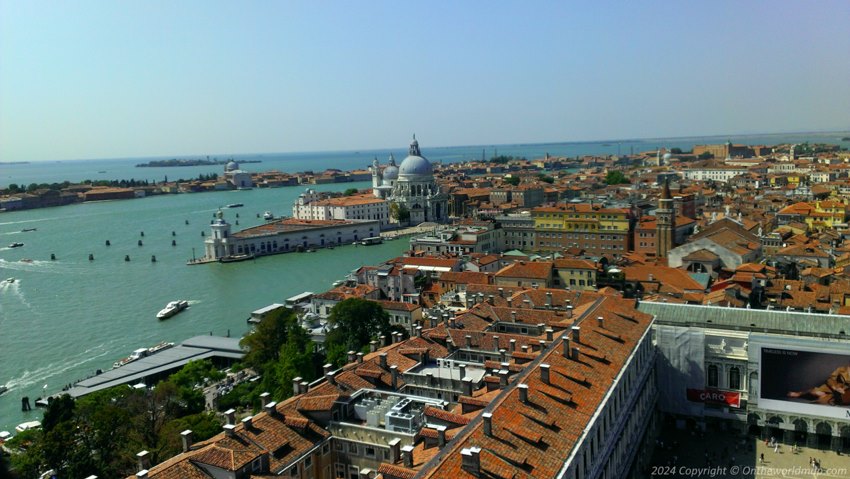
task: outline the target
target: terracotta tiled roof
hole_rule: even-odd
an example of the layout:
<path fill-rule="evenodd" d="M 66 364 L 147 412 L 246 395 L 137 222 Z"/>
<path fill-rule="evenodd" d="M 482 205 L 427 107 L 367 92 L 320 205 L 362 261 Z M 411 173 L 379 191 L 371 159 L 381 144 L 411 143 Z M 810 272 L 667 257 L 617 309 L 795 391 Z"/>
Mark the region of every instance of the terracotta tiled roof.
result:
<path fill-rule="evenodd" d="M 513 278 L 536 279 L 547 279 L 551 277 L 553 265 L 553 262 L 530 262 L 520 261 L 507 266 L 503 268 L 494 275 L 498 278 L 503 277 Z"/>

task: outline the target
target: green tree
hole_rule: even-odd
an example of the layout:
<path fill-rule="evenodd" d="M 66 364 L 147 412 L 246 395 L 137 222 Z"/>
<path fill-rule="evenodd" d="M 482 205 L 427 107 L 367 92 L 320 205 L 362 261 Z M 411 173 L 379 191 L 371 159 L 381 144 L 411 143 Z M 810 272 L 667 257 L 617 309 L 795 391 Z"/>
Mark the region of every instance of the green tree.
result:
<path fill-rule="evenodd" d="M 711 152 L 707 151 L 705 151 L 699 155 L 698 156 L 699 159 L 704 160 L 714 158 L 714 156 Z"/>
<path fill-rule="evenodd" d="M 350 196 L 354 195 L 358 193 L 358 189 L 356 188 L 349 188 L 344 191 L 344 196 Z"/>
<path fill-rule="evenodd" d="M 410 211 L 405 205 L 397 203 L 391 203 L 390 208 L 390 214 L 391 218 L 398 222 L 403 224 L 408 222 L 410 219 Z"/>
<path fill-rule="evenodd" d="M 241 339 L 240 345 L 248 350 L 243 362 L 249 366 L 260 369 L 267 363 L 278 360 L 282 346 L 286 343 L 290 331 L 300 327 L 294 312 L 288 309 L 279 309 L 266 316 L 255 328 L 252 332 Z"/>
<path fill-rule="evenodd" d="M 521 180 L 518 176 L 511 176 L 503 179 L 504 183 L 515 186 L 519 185 L 519 184 Z"/>
<path fill-rule="evenodd" d="M 389 316 L 386 312 L 378 303 L 358 298 L 349 298 L 339 303 L 331 310 L 328 320 L 333 329 L 327 334 L 325 343 L 327 348 L 328 362 L 340 366 L 346 363 L 347 350 L 361 351 L 372 340 L 383 334 L 388 334 L 392 331 L 389 321 Z"/>
<path fill-rule="evenodd" d="M 616 170 L 612 170 L 607 173 L 605 181 L 608 185 L 626 184 L 630 183 L 628 179 L 625 176 L 622 171 Z"/>
<path fill-rule="evenodd" d="M 538 174 L 537 178 L 541 181 L 547 183 L 551 184 L 554 183 L 554 178 L 550 176 L 543 174 Z"/>

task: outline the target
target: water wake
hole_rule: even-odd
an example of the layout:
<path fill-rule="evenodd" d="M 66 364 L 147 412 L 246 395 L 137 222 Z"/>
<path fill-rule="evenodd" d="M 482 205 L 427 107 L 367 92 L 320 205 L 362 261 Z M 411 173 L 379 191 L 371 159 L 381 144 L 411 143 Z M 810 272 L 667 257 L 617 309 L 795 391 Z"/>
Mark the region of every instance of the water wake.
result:
<path fill-rule="evenodd" d="M 62 374 L 72 369 L 84 365 L 110 353 L 105 347 L 110 343 L 103 343 L 86 350 L 78 355 L 65 361 L 54 363 L 32 370 L 26 370 L 18 377 L 11 378 L 5 385 L 10 389 L 23 388 L 43 383 L 51 378 Z M 99 351 L 97 354 L 90 354 Z M 56 387 L 57 390 L 61 388 Z"/>
<path fill-rule="evenodd" d="M 20 289 L 20 285 L 21 281 L 18 279 L 16 279 L 11 283 L 4 279 L 0 280 L 0 291 L 5 295 L 7 292 L 18 299 L 21 303 L 29 309 L 31 309 L 31 307 L 22 291 Z"/>

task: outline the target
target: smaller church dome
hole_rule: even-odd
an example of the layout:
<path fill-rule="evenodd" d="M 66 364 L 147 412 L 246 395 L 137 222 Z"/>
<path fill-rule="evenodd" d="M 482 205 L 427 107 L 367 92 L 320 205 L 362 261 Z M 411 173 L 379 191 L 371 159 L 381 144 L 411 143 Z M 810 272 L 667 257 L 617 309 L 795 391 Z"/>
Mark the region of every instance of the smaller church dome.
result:
<path fill-rule="evenodd" d="M 399 173 L 399 169 L 395 163 L 394 157 L 391 154 L 390 157 L 388 167 L 384 168 L 382 176 L 385 183 L 389 181 L 393 181 L 397 180 Z"/>
<path fill-rule="evenodd" d="M 234 171 L 239 169 L 239 165 L 236 161 L 230 160 L 225 166 L 225 171 Z"/>

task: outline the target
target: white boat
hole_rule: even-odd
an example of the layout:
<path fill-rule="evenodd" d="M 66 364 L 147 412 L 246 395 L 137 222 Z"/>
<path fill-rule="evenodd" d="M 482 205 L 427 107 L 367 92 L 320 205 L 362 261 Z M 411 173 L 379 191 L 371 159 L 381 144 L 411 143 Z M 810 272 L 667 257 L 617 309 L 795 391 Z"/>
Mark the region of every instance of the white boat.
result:
<path fill-rule="evenodd" d="M 32 429 L 36 429 L 41 427 L 41 421 L 31 421 L 25 422 L 20 424 L 15 428 L 17 432 L 21 433 L 27 430 Z"/>
<path fill-rule="evenodd" d="M 141 358 L 149 356 L 163 350 L 174 346 L 174 342 L 162 342 L 149 348 L 141 348 L 134 350 L 131 355 L 118 361 L 113 364 L 113 368 L 117 368 Z"/>
<path fill-rule="evenodd" d="M 161 320 L 169 318 L 184 310 L 189 306 L 188 301 L 184 300 L 170 301 L 165 307 L 157 313 L 156 317 Z"/>
<path fill-rule="evenodd" d="M 263 218 L 268 221 L 272 220 L 274 219 L 274 215 L 269 211 L 267 211 L 263 214 Z"/>
<path fill-rule="evenodd" d="M 10 284 L 15 283 L 16 279 L 13 277 L 11 277 L 4 280 L 4 283 L 6 283 Z"/>

